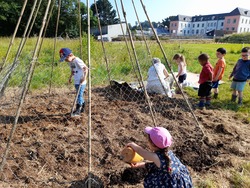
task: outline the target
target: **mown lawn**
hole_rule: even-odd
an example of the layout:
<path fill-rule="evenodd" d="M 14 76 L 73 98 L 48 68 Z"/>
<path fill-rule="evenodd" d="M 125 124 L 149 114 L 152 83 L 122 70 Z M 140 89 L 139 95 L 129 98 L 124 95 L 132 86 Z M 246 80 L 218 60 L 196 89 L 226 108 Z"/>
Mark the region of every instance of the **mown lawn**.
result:
<path fill-rule="evenodd" d="M 200 53 L 205 53 L 209 54 L 212 65 L 215 65 L 217 59 L 215 54 L 217 48 L 222 47 L 227 49 L 226 61 L 227 65 L 224 78 L 225 84 L 220 85 L 220 92 L 219 99 L 212 101 L 215 107 L 231 110 L 238 112 L 249 113 L 250 109 L 250 86 L 246 85 L 244 92 L 244 104 L 241 108 L 235 104 L 230 102 L 231 94 L 230 86 L 231 82 L 228 78 L 235 64 L 240 57 L 240 52 L 243 46 L 250 46 L 250 44 L 229 44 L 213 43 L 201 40 L 201 41 L 175 41 L 170 42 L 163 41 L 162 43 L 168 59 L 169 63 L 171 63 L 175 72 L 176 70 L 176 65 L 172 62 L 172 58 L 175 53 L 180 53 L 185 55 L 188 66 L 188 71 L 198 73 L 201 71 L 201 67 L 196 59 Z M 80 56 L 80 44 L 79 40 L 58 40 L 55 56 L 54 71 L 52 72 L 53 51 L 54 39 L 45 39 L 36 67 L 31 86 L 31 89 L 38 89 L 46 87 L 52 82 L 52 87 L 64 87 L 67 83 L 69 73 L 69 69 L 67 63 L 58 63 L 59 57 L 58 52 L 61 47 L 68 47 L 72 49 L 75 55 Z M 133 68 L 127 48 L 124 42 L 113 42 L 111 43 L 105 43 L 106 52 L 109 66 L 111 79 L 130 81 L 136 81 L 137 79 Z M 92 38 L 91 43 L 91 60 L 92 82 L 93 86 L 108 85 L 108 74 L 102 48 L 100 42 L 96 42 Z M 160 57 L 165 65 L 163 56 L 158 44 L 154 41 L 148 41 L 150 49 L 152 55 L 149 56 L 144 42 L 137 41 L 135 43 L 137 56 L 138 56 L 140 67 L 142 71 L 143 79 L 146 80 L 148 67 L 151 65 L 151 57 Z M 36 40 L 34 37 L 30 39 L 28 39 L 20 58 L 20 65 L 10 81 L 10 85 L 17 86 L 21 84 L 21 80 L 27 75 L 28 66 L 30 61 Z M 9 44 L 10 38 L 0 38 L 0 59 L 4 58 L 6 52 Z M 16 39 L 8 59 L 7 60 L 7 64 L 11 64 L 15 56 L 19 43 L 21 39 Z M 87 42 L 86 38 L 83 38 L 83 47 L 82 58 L 87 64 Z M 187 89 L 188 93 L 193 97 L 197 98 L 197 91 L 191 89 Z M 133 58 L 133 53 L 130 47 L 131 54 Z"/>

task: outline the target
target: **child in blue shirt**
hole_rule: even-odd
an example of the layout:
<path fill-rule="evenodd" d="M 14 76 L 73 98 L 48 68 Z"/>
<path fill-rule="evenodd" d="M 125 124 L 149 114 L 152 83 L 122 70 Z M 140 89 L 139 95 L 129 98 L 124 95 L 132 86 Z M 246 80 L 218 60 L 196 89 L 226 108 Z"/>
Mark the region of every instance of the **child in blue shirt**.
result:
<path fill-rule="evenodd" d="M 232 98 L 231 100 L 235 103 L 238 96 L 238 104 L 241 105 L 242 105 L 243 97 L 243 91 L 247 81 L 250 77 L 250 62 L 249 58 L 250 54 L 250 48 L 248 47 L 244 47 L 241 52 L 242 59 L 239 59 L 235 66 L 234 67 L 232 72 L 229 78 L 230 80 L 233 76 L 233 80 L 231 86 L 231 87 L 233 90 L 232 94 Z"/>
<path fill-rule="evenodd" d="M 148 173 L 144 180 L 144 188 L 153 188 L 157 187 L 164 188 L 191 188 L 193 187 L 191 178 L 188 170 L 173 153 L 174 152 L 168 150 L 172 143 L 172 138 L 168 130 L 162 127 L 146 127 L 145 130 L 148 136 L 148 144 L 151 151 L 146 150 L 133 142 L 126 145 L 131 148 L 145 159 L 153 162 L 142 162 L 130 165 L 134 168 L 138 168 L 142 167 L 146 168 Z"/>

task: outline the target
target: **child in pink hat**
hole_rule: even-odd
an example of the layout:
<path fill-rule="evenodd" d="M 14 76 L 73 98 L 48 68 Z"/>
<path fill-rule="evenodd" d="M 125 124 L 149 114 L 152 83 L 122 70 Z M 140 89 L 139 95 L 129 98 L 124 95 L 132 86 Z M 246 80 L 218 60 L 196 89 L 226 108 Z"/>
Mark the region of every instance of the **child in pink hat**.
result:
<path fill-rule="evenodd" d="M 143 157 L 146 161 L 147 160 L 151 162 L 142 162 L 130 165 L 134 168 L 139 168 L 143 167 L 146 168 L 148 173 L 144 180 L 144 187 L 147 188 L 159 187 L 164 188 L 170 188 L 174 187 L 189 188 L 193 187 L 191 178 L 188 170 L 173 153 L 173 152 L 168 150 L 172 143 L 172 137 L 167 129 L 160 127 L 146 127 L 145 131 L 148 135 L 148 145 L 151 151 L 146 150 L 135 143 L 130 143 L 126 146 L 133 148 L 133 150 Z"/>

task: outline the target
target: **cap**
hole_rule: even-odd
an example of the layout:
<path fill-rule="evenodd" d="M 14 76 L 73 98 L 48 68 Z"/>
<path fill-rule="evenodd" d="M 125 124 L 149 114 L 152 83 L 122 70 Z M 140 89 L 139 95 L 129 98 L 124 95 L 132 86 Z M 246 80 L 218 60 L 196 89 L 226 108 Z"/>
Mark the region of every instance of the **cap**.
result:
<path fill-rule="evenodd" d="M 158 58 L 153 58 L 152 61 L 155 65 L 155 63 L 160 63 L 162 61 Z"/>
<path fill-rule="evenodd" d="M 73 52 L 68 48 L 62 48 L 62 50 L 61 48 L 59 52 L 60 56 L 60 62 L 66 61 L 65 60 L 68 56 L 69 55 Z"/>
<path fill-rule="evenodd" d="M 150 127 L 146 127 L 145 130 L 146 133 L 150 135 L 150 138 L 152 141 L 158 148 L 163 149 L 167 147 L 171 146 L 172 142 L 172 137 L 167 129 L 166 129 L 162 127 L 153 127 L 155 128 Z"/>

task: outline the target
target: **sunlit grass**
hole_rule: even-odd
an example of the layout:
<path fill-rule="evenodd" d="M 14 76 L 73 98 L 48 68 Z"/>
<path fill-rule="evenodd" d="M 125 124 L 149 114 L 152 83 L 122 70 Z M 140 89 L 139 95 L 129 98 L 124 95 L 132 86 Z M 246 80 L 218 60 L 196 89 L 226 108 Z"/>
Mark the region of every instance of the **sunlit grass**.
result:
<path fill-rule="evenodd" d="M 219 86 L 220 91 L 219 95 L 219 99 L 212 101 L 213 107 L 236 111 L 236 112 L 249 114 L 250 98 L 250 86 L 246 85 L 244 92 L 244 105 L 240 107 L 236 104 L 230 102 L 231 96 L 231 92 L 230 87 L 231 81 L 228 80 L 229 75 L 238 59 L 240 56 L 241 47 L 250 45 L 244 44 L 225 44 L 207 43 L 203 41 L 198 41 L 197 43 L 191 42 L 162 42 L 164 50 L 167 55 L 168 62 L 171 64 L 173 70 L 177 72 L 177 65 L 171 60 L 175 53 L 182 53 L 186 58 L 188 66 L 188 71 L 198 73 L 201 71 L 201 67 L 198 62 L 197 59 L 200 53 L 205 53 L 209 54 L 212 65 L 215 65 L 217 59 L 215 54 L 217 48 L 222 47 L 227 49 L 226 61 L 227 65 L 224 78 L 225 83 Z M 56 44 L 55 61 L 53 64 L 54 44 L 54 39 L 45 39 L 38 60 L 31 85 L 31 89 L 40 89 L 46 87 L 52 82 L 52 87 L 64 87 L 67 83 L 68 78 L 70 73 L 69 68 L 66 62 L 59 62 L 59 49 L 63 47 L 67 47 L 72 49 L 75 55 L 81 57 L 79 40 L 58 40 Z M 137 81 L 138 70 L 132 49 L 129 42 L 130 53 L 129 56 L 125 42 L 114 42 L 112 43 L 105 43 L 106 54 L 108 61 L 110 75 L 110 79 L 123 80 L 128 82 Z M 108 71 L 104 57 L 104 53 L 100 42 L 97 42 L 91 39 L 91 66 L 92 82 L 93 86 L 102 85 L 107 85 L 109 80 Z M 151 57 L 159 57 L 166 66 L 166 63 L 161 51 L 156 41 L 147 41 L 152 55 L 149 55 L 144 42 L 135 42 L 135 44 L 137 59 L 140 66 L 143 79 L 147 80 L 147 71 L 151 64 Z M 20 65 L 10 81 L 10 86 L 17 86 L 21 85 L 21 81 L 24 81 L 33 53 L 37 38 L 30 38 L 27 41 L 20 58 Z M 2 58 L 4 58 L 11 38 L 0 38 L 1 45 L 0 48 L 0 62 L 2 62 Z M 7 64 L 11 64 L 13 61 L 21 39 L 16 38 L 10 54 L 7 60 Z M 87 65 L 87 42 L 86 38 L 83 38 L 82 43 L 83 47 L 82 58 Z M 197 98 L 197 91 L 192 89 L 187 89 L 187 91 L 191 97 Z M 130 54 L 133 59 L 133 64 L 131 61 Z M 134 66 L 135 67 L 137 74 L 135 74 Z"/>

